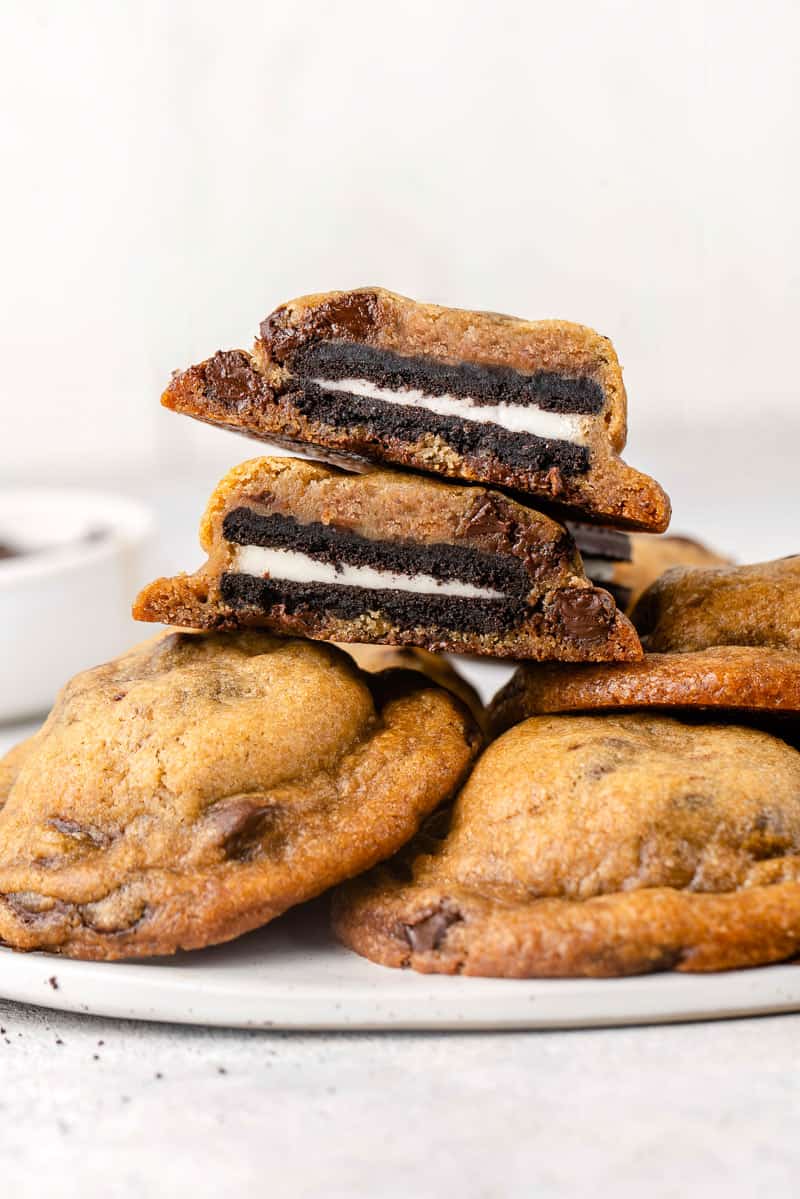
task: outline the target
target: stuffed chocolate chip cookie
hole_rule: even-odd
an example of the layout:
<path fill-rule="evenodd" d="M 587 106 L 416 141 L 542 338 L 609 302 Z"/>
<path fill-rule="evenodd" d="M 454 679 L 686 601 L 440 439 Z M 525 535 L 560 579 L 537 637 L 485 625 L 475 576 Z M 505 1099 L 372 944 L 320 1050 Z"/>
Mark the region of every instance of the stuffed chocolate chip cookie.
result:
<path fill-rule="evenodd" d="M 558 320 L 534 321 L 419 303 L 377 287 L 307 296 L 282 305 L 263 321 L 253 354 L 226 350 L 174 377 L 161 401 L 175 411 L 274 442 L 315 447 L 323 454 L 345 455 L 462 480 L 503 486 L 593 520 L 656 531 L 667 528 L 670 510 L 667 496 L 655 481 L 626 465 L 619 456 L 626 442 L 627 402 L 619 364 L 610 340 L 583 326 Z"/>
<path fill-rule="evenodd" d="M 637 659 L 642 651 L 632 626 L 607 593 L 588 582 L 572 539 L 559 523 L 498 493 L 385 470 L 356 474 L 308 461 L 283 457 L 250 460 L 231 471 L 215 490 L 202 522 L 200 538 L 209 560 L 196 574 L 156 580 L 141 592 L 133 608 L 135 618 L 194 628 L 264 627 L 274 632 L 352 643 L 382 643 L 503 657 L 589 661 Z"/>

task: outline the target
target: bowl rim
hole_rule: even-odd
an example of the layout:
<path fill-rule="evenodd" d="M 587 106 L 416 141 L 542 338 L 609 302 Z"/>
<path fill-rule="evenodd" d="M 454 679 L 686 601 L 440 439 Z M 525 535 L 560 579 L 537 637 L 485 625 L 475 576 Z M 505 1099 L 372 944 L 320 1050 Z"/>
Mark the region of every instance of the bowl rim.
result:
<path fill-rule="evenodd" d="M 149 506 L 134 498 L 109 492 L 69 487 L 13 486 L 0 488 L 0 514 L 6 505 L 32 502 L 51 504 L 68 503 L 79 510 L 83 508 L 88 519 L 102 519 L 105 535 L 97 540 L 58 544 L 53 547 L 0 561 L 0 593 L 31 581 L 55 577 L 92 567 L 139 547 L 151 537 L 155 530 L 155 513 Z"/>

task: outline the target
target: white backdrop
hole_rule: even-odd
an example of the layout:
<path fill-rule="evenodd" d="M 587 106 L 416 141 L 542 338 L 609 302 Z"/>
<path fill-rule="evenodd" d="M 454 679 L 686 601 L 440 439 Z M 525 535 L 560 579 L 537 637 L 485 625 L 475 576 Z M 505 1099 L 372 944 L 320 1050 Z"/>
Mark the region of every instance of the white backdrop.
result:
<path fill-rule="evenodd" d="M 718 423 L 775 413 L 760 433 L 783 444 L 797 406 L 796 331 L 800 282 L 798 128 L 800 8 L 794 0 L 559 0 L 304 1 L 268 0 L 4 0 L 0 7 L 0 89 L 2 93 L 2 421 L 0 476 L 66 476 L 121 469 L 149 471 L 233 462 L 253 447 L 161 412 L 156 399 L 171 370 L 223 346 L 249 345 L 261 316 L 295 293 L 376 282 L 426 300 L 587 322 L 613 337 L 625 368 L 637 465 L 658 469 L 662 428 L 713 436 Z"/>

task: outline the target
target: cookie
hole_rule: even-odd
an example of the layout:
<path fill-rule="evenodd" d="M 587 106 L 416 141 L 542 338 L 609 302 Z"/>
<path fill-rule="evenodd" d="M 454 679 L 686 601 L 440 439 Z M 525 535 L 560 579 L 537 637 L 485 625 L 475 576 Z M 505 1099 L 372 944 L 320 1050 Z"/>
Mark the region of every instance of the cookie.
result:
<path fill-rule="evenodd" d="M 459 698 L 469 709 L 479 727 L 485 732 L 487 727 L 487 716 L 486 709 L 477 691 L 445 656 L 414 647 L 400 647 L 380 645 L 340 643 L 339 648 L 350 654 L 361 670 L 374 673 L 390 669 L 414 670 L 420 672 L 439 686 L 446 688 Z"/>
<path fill-rule="evenodd" d="M 715 552 L 698 540 L 686 536 L 628 533 L 600 526 L 568 521 L 567 526 L 581 554 L 587 576 L 593 582 L 609 591 L 620 609 L 630 614 L 643 591 L 671 567 L 682 565 L 707 567 L 733 564 L 731 559 Z"/>
<path fill-rule="evenodd" d="M 646 649 L 656 652 L 688 652 L 721 645 L 766 646 L 800 652 L 800 555 L 754 565 L 707 568 L 677 567 L 665 573 L 647 589 L 636 606 L 633 617 Z"/>
<path fill-rule="evenodd" d="M 626 559 L 619 559 L 615 565 L 609 582 L 605 584 L 617 598 L 622 588 L 628 592 L 627 603 L 617 601 L 628 614 L 632 611 L 642 593 L 664 573 L 675 566 L 708 567 L 732 565 L 731 559 L 714 551 L 703 543 L 691 537 L 670 534 L 659 536 L 644 534 L 631 534 L 630 539 L 630 556 Z M 587 574 L 596 582 L 595 574 L 586 566 Z"/>
<path fill-rule="evenodd" d="M 72 680 L 62 692 L 43 729 L 0 763 L 0 942 L 21 950 L 41 949 L 81 958 L 108 959 L 165 954 L 222 942 L 254 928 L 393 853 L 415 833 L 422 819 L 455 791 L 477 750 L 480 736 L 462 703 L 417 672 L 393 671 L 368 676 L 335 647 L 247 632 L 226 635 L 166 634 Z"/>
<path fill-rule="evenodd" d="M 174 377 L 161 400 L 170 409 L 272 442 L 315 447 L 325 454 L 352 455 L 379 464 L 396 464 L 455 479 L 503 486 L 593 520 L 659 532 L 667 527 L 670 510 L 667 496 L 655 481 L 627 466 L 619 457 L 626 440 L 626 397 L 619 364 L 610 340 L 585 327 L 561 321 L 530 322 L 492 313 L 471 312 L 418 303 L 376 287 L 308 296 L 282 305 L 263 322 L 253 354 L 222 352 Z"/>
<path fill-rule="evenodd" d="M 289 458 L 263 458 L 242 464 L 225 477 L 212 497 L 201 526 L 201 544 L 210 557 L 195 575 L 157 580 L 141 592 L 134 605 L 135 618 L 194 628 L 264 627 L 276 632 L 351 643 L 383 643 L 504 657 L 579 660 L 621 660 L 642 656 L 634 630 L 607 593 L 588 583 L 572 540 L 557 522 L 498 493 L 390 471 L 351 474 L 330 466 Z"/>
<path fill-rule="evenodd" d="M 768 717 L 795 718 L 800 716 L 800 654 L 770 647 L 722 646 L 687 653 L 647 654 L 642 661 L 598 667 L 591 664 L 520 666 L 490 704 L 489 725 L 497 734 L 532 715 L 645 708 L 708 711 L 716 717 L 739 714 Z M 774 726 L 774 731 L 794 734 L 795 724 Z"/>
<path fill-rule="evenodd" d="M 491 745 L 480 759 L 456 803 L 449 833 L 434 825 L 394 860 L 339 889 L 334 900 L 334 929 L 343 943 L 376 963 L 434 973 L 519 977 L 619 976 L 666 970 L 713 971 L 783 961 L 800 953 L 800 755 L 783 742 L 750 728 L 687 725 L 661 716 L 629 715 L 614 717 L 539 717 L 522 723 Z"/>

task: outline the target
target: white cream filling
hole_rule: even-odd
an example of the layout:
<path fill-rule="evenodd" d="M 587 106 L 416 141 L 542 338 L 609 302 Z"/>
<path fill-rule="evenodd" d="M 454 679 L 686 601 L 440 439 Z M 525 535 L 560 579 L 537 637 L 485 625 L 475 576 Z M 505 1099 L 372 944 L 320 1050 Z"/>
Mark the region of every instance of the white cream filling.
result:
<path fill-rule="evenodd" d="M 372 589 L 384 589 L 481 599 L 493 599 L 504 598 L 502 592 L 455 580 L 442 581 L 425 574 L 414 575 L 377 569 L 368 566 L 336 565 L 318 561 L 305 554 L 290 550 L 245 545 L 236 547 L 231 568 L 237 572 L 258 577 L 270 577 L 289 582 L 337 584 Z"/>
<path fill-rule="evenodd" d="M 500 403 L 493 405 L 479 404 L 469 397 L 459 397 L 449 394 L 435 396 L 413 388 L 394 390 L 381 387 L 368 380 L 353 378 L 334 380 L 316 378 L 311 381 L 326 392 L 345 392 L 361 397 L 408 407 L 420 407 L 436 415 L 455 417 L 477 423 L 494 423 L 507 430 L 544 438 L 560 440 L 582 445 L 587 441 L 592 419 L 585 415 L 551 412 L 532 405 Z"/>

